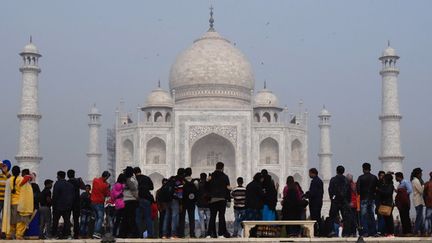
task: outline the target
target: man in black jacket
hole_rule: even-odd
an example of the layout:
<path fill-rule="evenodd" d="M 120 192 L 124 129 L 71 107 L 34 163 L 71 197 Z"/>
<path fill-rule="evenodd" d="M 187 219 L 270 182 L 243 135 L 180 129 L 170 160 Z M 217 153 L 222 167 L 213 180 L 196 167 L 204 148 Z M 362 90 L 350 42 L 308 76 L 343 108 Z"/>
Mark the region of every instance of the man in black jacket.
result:
<path fill-rule="evenodd" d="M 73 205 L 74 195 L 75 191 L 73 186 L 65 180 L 66 174 L 64 171 L 57 171 L 57 181 L 54 186 L 53 191 L 52 203 L 53 209 L 53 216 L 52 235 L 56 237 L 57 233 L 58 225 L 60 217 L 62 217 L 64 222 L 63 232 L 60 238 L 67 239 L 70 234 L 70 229 L 71 225 L 70 220 L 71 212 Z"/>
<path fill-rule="evenodd" d="M 331 202 L 331 205 L 329 214 L 330 222 L 334 225 L 340 213 L 341 214 L 344 226 L 343 236 L 349 236 L 349 229 L 351 228 L 350 205 L 351 195 L 351 191 L 349 183 L 347 179 L 344 175 L 345 169 L 343 166 L 339 165 L 336 169 L 337 175 L 333 177 L 330 181 L 329 186 L 329 194 Z M 337 234 L 333 229 L 329 236 L 336 236 Z"/>
<path fill-rule="evenodd" d="M 217 238 L 216 231 L 216 216 L 218 215 L 219 220 L 218 235 L 224 237 L 229 238 L 230 236 L 226 228 L 225 213 L 228 201 L 230 201 L 230 184 L 228 176 L 223 172 L 224 166 L 223 162 L 217 162 L 216 166 L 216 170 L 209 177 L 209 181 L 208 185 L 210 198 L 210 202 L 209 206 L 210 208 L 209 235 L 214 238 Z"/>
<path fill-rule="evenodd" d="M 246 187 L 246 196 L 245 200 L 246 214 L 246 219 L 249 220 L 260 220 L 262 219 L 262 215 L 261 211 L 263 208 L 265 195 L 263 189 L 262 184 L 264 180 L 264 179 L 261 173 L 256 173 L 253 178 L 253 181 L 249 183 Z"/>
<path fill-rule="evenodd" d="M 312 180 L 310 186 L 309 191 L 305 193 L 305 197 L 309 199 L 309 206 L 310 216 L 311 220 L 316 220 L 317 222 L 315 225 L 315 232 L 318 236 L 319 232 L 319 228 L 316 226 L 320 225 L 321 219 L 321 211 L 323 204 L 323 196 L 324 192 L 323 183 L 321 179 L 319 178 L 318 174 L 318 170 L 315 168 L 311 168 L 309 171 L 309 176 Z"/>
<path fill-rule="evenodd" d="M 72 209 L 73 225 L 73 235 L 74 239 L 79 239 L 80 228 L 79 224 L 80 218 L 80 190 L 85 190 L 85 185 L 82 179 L 80 178 L 75 178 L 75 171 L 71 169 L 67 170 L 68 182 L 73 186 L 74 190 L 74 196 Z"/>
<path fill-rule="evenodd" d="M 360 196 L 360 216 L 361 220 L 362 230 L 361 234 L 364 236 L 372 236 L 376 235 L 376 223 L 374 215 L 374 202 L 377 188 L 378 180 L 376 176 L 370 173 L 371 171 L 371 165 L 368 163 L 364 163 L 362 166 L 363 172 L 364 174 L 359 177 L 357 181 L 357 191 Z"/>
<path fill-rule="evenodd" d="M 134 173 L 138 183 L 138 187 L 139 205 L 136 210 L 136 222 L 138 229 L 138 237 L 142 239 L 145 228 L 147 231 L 148 238 L 154 238 L 153 229 L 153 222 L 151 218 L 151 206 L 154 201 L 154 198 L 150 191 L 154 189 L 154 186 L 151 178 L 141 173 L 141 169 L 138 167 L 134 167 Z M 143 218 L 145 223 L 143 223 Z"/>

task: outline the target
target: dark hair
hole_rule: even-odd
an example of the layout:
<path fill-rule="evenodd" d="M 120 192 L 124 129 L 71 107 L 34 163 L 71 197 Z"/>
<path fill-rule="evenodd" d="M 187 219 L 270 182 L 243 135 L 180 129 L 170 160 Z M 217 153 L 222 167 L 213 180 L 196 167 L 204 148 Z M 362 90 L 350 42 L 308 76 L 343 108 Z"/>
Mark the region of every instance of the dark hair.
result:
<path fill-rule="evenodd" d="M 309 171 L 311 174 L 318 175 L 318 170 L 315 168 L 311 168 Z"/>
<path fill-rule="evenodd" d="M 414 177 L 418 178 L 422 184 L 421 176 L 420 178 L 420 176 L 422 172 L 422 169 L 420 168 L 417 168 L 413 169 L 413 170 L 411 174 L 411 182 L 414 178 Z"/>
<path fill-rule="evenodd" d="M 44 186 L 46 187 L 51 184 L 53 183 L 53 181 L 49 179 L 46 179 L 44 182 Z"/>
<path fill-rule="evenodd" d="M 289 190 L 290 189 L 295 189 L 296 187 L 295 181 L 293 176 L 288 176 L 286 180 L 286 184 Z"/>
<path fill-rule="evenodd" d="M 16 187 L 15 189 L 16 181 L 16 180 L 19 175 L 21 171 L 19 166 L 13 166 L 11 172 L 12 172 L 12 176 L 14 176 L 13 185 L 13 189 L 11 191 L 12 194 L 15 194 L 16 192 Z"/>
<path fill-rule="evenodd" d="M 86 184 L 85 186 L 86 190 L 88 187 L 91 191 L 91 185 L 90 184 Z"/>
<path fill-rule="evenodd" d="M 345 169 L 342 165 L 338 165 L 340 166 L 337 166 L 336 171 L 338 175 L 340 175 L 344 174 L 345 170 Z"/>
<path fill-rule="evenodd" d="M 369 163 L 363 163 L 362 165 L 362 169 L 366 171 L 371 171 L 371 164 Z"/>
<path fill-rule="evenodd" d="M 184 176 L 185 172 L 185 169 L 183 168 L 179 168 L 177 171 L 177 176 Z"/>
<path fill-rule="evenodd" d="M 258 172 L 258 173 L 255 174 L 253 178 L 254 181 L 260 181 L 262 177 L 262 174 Z"/>
<path fill-rule="evenodd" d="M 127 166 L 124 170 L 123 172 L 126 178 L 131 178 L 134 174 L 134 170 L 131 166 Z"/>
<path fill-rule="evenodd" d="M 206 180 L 207 176 L 207 174 L 205 173 L 201 173 L 200 176 L 201 181 L 202 180 Z"/>
<path fill-rule="evenodd" d="M 400 178 L 402 178 L 403 180 L 404 177 L 402 172 L 396 172 L 395 175 L 395 177 Z"/>
<path fill-rule="evenodd" d="M 242 177 L 238 177 L 237 180 L 237 184 L 242 185 L 243 185 L 243 181 L 244 182 Z"/>
<path fill-rule="evenodd" d="M 30 175 L 30 170 L 28 169 L 23 169 L 21 172 L 22 176 L 25 176 Z"/>
<path fill-rule="evenodd" d="M 262 169 L 261 172 L 261 173 L 263 176 L 267 176 L 268 175 L 268 171 L 266 169 Z"/>
<path fill-rule="evenodd" d="M 67 172 L 68 179 L 69 178 L 74 178 L 75 176 L 75 171 L 73 169 L 69 169 Z"/>
<path fill-rule="evenodd" d="M 126 183 L 126 177 L 124 173 L 120 173 L 117 178 L 117 181 L 115 182 L 123 184 Z"/>
<path fill-rule="evenodd" d="M 140 174 L 141 173 L 141 169 L 138 167 L 134 167 L 133 171 L 134 169 L 134 174 Z"/>
<path fill-rule="evenodd" d="M 393 184 L 393 178 L 392 174 L 387 173 L 387 174 L 384 175 L 384 183 L 389 185 L 392 184 Z"/>
<path fill-rule="evenodd" d="M 192 169 L 189 167 L 184 170 L 185 176 L 191 176 L 192 174 Z"/>
<path fill-rule="evenodd" d="M 216 165 L 216 170 L 222 170 L 224 167 L 224 163 L 222 162 L 217 162 Z"/>
<path fill-rule="evenodd" d="M 104 178 L 108 178 L 112 175 L 107 171 L 105 171 L 102 173 L 102 177 Z"/>
<path fill-rule="evenodd" d="M 57 173 L 57 177 L 61 179 L 65 179 L 66 175 L 67 174 L 63 171 L 58 171 Z"/>
<path fill-rule="evenodd" d="M 386 171 L 382 171 L 382 170 L 378 172 L 378 176 L 387 174 L 384 172 Z"/>

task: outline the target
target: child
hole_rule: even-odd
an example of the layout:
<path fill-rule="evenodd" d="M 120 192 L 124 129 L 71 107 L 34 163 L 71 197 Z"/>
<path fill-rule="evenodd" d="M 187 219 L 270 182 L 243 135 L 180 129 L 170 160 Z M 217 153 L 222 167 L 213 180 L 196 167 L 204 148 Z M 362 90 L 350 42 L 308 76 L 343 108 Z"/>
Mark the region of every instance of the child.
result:
<path fill-rule="evenodd" d="M 80 196 L 80 235 L 85 238 L 89 236 L 89 223 L 91 219 L 93 216 L 93 209 L 92 209 L 90 197 L 91 193 L 91 187 L 89 184 L 85 185 L 85 192 L 83 192 Z"/>

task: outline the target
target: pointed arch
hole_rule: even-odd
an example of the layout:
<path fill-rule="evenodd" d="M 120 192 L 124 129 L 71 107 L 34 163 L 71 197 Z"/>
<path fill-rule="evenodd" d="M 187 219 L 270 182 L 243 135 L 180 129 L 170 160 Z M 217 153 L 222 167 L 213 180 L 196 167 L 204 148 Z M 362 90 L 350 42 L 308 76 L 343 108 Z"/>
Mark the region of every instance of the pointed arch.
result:
<path fill-rule="evenodd" d="M 303 185 L 303 180 L 302 176 L 298 173 L 295 173 L 293 177 L 294 177 L 295 182 L 297 182 L 301 185 Z"/>
<path fill-rule="evenodd" d="M 271 117 L 270 113 L 266 112 L 263 114 L 263 116 L 262 121 L 265 122 L 271 122 Z"/>
<path fill-rule="evenodd" d="M 279 146 L 278 142 L 274 139 L 270 137 L 265 138 L 260 144 L 260 164 L 279 164 Z"/>
<path fill-rule="evenodd" d="M 159 122 L 163 121 L 163 117 L 162 113 L 158 111 L 158 113 L 157 111 L 154 115 L 154 122 Z"/>
<path fill-rule="evenodd" d="M 303 156 L 303 146 L 301 142 L 297 139 L 296 139 L 292 142 L 291 147 L 291 158 L 292 166 L 296 166 L 297 167 L 302 166 Z"/>
<path fill-rule="evenodd" d="M 122 148 L 122 161 L 124 166 L 130 165 L 134 164 L 134 147 L 133 142 L 129 139 L 127 139 L 123 141 Z"/>
<path fill-rule="evenodd" d="M 165 164 L 166 162 L 166 144 L 162 139 L 158 137 L 154 137 L 147 142 L 146 149 L 146 164 Z"/>
<path fill-rule="evenodd" d="M 254 116 L 254 121 L 256 122 L 260 122 L 260 117 L 258 113 L 255 113 Z"/>
<path fill-rule="evenodd" d="M 165 122 L 171 122 L 171 113 L 169 112 L 167 112 L 165 116 Z"/>

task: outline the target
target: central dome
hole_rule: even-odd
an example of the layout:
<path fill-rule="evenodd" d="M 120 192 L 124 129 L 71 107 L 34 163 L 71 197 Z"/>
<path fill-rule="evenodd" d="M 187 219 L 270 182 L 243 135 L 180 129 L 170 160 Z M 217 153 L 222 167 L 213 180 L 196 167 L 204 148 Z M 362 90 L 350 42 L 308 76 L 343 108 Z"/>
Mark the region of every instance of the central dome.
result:
<path fill-rule="evenodd" d="M 177 104 L 195 107 L 217 107 L 250 105 L 251 101 L 251 92 L 254 88 L 254 77 L 251 65 L 244 55 L 227 40 L 222 37 L 213 30 L 209 30 L 200 38 L 194 41 L 192 45 L 178 56 L 175 62 L 171 67 L 169 81 L 170 89 L 173 93 Z"/>

